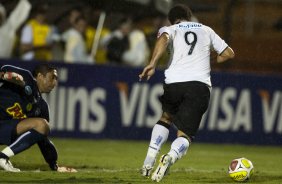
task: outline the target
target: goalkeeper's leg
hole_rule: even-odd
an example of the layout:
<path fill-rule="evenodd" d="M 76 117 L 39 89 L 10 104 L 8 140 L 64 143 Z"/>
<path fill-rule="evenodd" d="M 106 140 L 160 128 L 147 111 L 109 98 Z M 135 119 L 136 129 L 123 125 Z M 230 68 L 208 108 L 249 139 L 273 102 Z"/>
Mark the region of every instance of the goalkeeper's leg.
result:
<path fill-rule="evenodd" d="M 10 168 L 13 168 L 12 164 L 8 161 L 10 157 L 11 157 L 29 148 L 36 143 L 42 140 L 46 137 L 49 132 L 49 127 L 48 123 L 45 119 L 39 118 L 28 118 L 19 122 L 15 128 L 15 135 L 18 136 L 15 140 L 13 140 L 11 144 L 5 148 L 0 152 L 0 159 L 6 164 L 1 164 L 0 166 L 7 171 L 18 172 L 19 170 L 17 171 Z M 6 160 L 6 162 L 3 161 L 4 160 Z"/>

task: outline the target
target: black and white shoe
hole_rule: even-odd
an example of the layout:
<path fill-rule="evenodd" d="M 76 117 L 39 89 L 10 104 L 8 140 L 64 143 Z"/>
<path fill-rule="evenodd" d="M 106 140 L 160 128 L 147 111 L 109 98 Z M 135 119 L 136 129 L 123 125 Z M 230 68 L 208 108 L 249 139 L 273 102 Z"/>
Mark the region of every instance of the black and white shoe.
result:
<path fill-rule="evenodd" d="M 143 165 L 142 169 L 141 167 L 141 172 L 142 176 L 147 177 L 149 177 L 151 174 L 153 167 L 149 165 Z"/>
<path fill-rule="evenodd" d="M 162 155 L 160 159 L 158 167 L 156 169 L 152 175 L 151 179 L 154 181 L 158 181 L 157 182 L 161 181 L 164 176 L 168 173 L 169 169 L 172 164 L 172 159 L 170 155 L 166 154 L 164 155 Z"/>

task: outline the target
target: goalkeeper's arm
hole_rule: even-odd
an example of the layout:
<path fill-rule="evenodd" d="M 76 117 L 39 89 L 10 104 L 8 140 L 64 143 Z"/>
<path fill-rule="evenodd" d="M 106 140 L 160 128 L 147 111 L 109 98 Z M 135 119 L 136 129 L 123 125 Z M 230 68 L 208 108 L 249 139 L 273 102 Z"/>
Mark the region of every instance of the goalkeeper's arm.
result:
<path fill-rule="evenodd" d="M 46 138 L 41 141 L 40 141 L 37 143 L 43 156 L 45 160 L 49 165 L 49 166 L 51 169 L 56 171 L 58 168 L 57 162 L 58 156 L 57 150 L 56 149 L 53 143 L 46 137 Z"/>
<path fill-rule="evenodd" d="M 56 149 L 53 143 L 46 137 L 46 138 L 41 141 L 37 143 L 45 160 L 48 164 L 51 170 L 57 171 L 60 172 L 77 172 L 77 170 L 73 168 L 62 166 L 58 166 L 57 162 L 58 156 L 57 150 Z"/>

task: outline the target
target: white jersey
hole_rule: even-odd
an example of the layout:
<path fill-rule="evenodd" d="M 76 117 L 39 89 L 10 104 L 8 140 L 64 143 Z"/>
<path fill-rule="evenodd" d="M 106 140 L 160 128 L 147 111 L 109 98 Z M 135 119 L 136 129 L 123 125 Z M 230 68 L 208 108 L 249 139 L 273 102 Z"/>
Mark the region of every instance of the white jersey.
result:
<path fill-rule="evenodd" d="M 165 71 L 165 83 L 167 84 L 179 82 L 195 81 L 199 81 L 211 86 L 210 73 L 210 52 L 212 48 L 219 54 L 223 52 L 228 46 L 211 28 L 202 24 L 194 22 L 181 22 L 181 23 L 166 27 L 162 27 L 159 31 L 159 36 L 167 32 L 170 38 L 169 49 L 171 56 L 170 63 L 169 67 Z"/>

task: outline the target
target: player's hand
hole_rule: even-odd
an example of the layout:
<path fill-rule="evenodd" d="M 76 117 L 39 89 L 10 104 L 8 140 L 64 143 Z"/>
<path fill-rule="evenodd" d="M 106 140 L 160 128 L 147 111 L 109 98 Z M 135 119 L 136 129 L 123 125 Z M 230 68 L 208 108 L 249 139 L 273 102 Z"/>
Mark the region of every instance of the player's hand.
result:
<path fill-rule="evenodd" d="M 75 169 L 70 167 L 62 166 L 58 166 L 57 171 L 58 172 L 62 172 L 63 173 L 68 172 L 75 173 L 78 171 Z"/>
<path fill-rule="evenodd" d="M 149 65 L 146 66 L 143 70 L 143 71 L 139 76 L 139 81 L 143 80 L 144 79 L 148 80 L 150 79 L 153 74 L 154 76 L 155 70 L 155 66 L 149 64 Z"/>
<path fill-rule="evenodd" d="M 2 79 L 7 81 L 10 82 L 11 82 L 18 85 L 22 86 L 26 85 L 25 84 L 23 77 L 19 74 L 14 72 L 6 72 L 2 77 Z"/>

